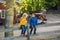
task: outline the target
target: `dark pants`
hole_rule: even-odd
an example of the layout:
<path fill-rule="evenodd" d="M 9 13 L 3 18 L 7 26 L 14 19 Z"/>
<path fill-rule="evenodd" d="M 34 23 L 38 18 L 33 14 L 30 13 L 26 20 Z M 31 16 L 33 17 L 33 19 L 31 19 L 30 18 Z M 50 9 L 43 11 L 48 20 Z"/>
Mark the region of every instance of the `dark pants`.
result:
<path fill-rule="evenodd" d="M 26 30 L 26 27 L 23 25 L 21 25 L 21 31 L 22 29 L 21 34 L 25 34 Z"/>
<path fill-rule="evenodd" d="M 33 33 L 36 34 L 36 26 L 32 25 L 30 25 L 30 30 L 31 28 L 30 33 L 31 35 L 32 33 L 32 31 L 35 31 Z M 34 29 L 35 30 L 33 30 L 33 29 Z"/>

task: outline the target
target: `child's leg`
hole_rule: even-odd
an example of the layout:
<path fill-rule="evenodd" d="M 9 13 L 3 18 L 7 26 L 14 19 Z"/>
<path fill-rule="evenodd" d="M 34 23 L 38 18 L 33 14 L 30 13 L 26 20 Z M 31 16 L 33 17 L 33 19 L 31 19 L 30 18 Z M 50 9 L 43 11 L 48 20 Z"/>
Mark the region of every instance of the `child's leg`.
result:
<path fill-rule="evenodd" d="M 30 29 L 30 34 L 32 34 L 33 28 L 31 25 L 30 27 L 31 31 Z"/>
<path fill-rule="evenodd" d="M 22 34 L 25 34 L 26 30 L 26 28 L 23 24 L 22 29 Z"/>
<path fill-rule="evenodd" d="M 27 33 L 26 32 L 26 28 L 25 25 L 23 31 L 24 29 L 24 33 L 23 34 Z"/>
<path fill-rule="evenodd" d="M 24 29 L 23 25 L 21 28 L 21 34 L 25 34 L 22 32 L 24 32 L 23 28 Z"/>
<path fill-rule="evenodd" d="M 22 34 L 21 32 L 22 35 L 20 36 L 28 36 L 24 34 L 26 33 L 26 28 L 23 24 L 22 29 Z"/>
<path fill-rule="evenodd" d="M 36 26 L 33 26 L 34 30 L 34 34 L 36 34 Z"/>

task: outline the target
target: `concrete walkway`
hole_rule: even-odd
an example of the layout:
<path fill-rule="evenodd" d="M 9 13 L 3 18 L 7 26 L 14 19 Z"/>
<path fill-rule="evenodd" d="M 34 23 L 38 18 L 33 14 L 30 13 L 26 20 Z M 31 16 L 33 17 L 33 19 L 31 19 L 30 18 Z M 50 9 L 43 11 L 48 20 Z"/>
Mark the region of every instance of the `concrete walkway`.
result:
<path fill-rule="evenodd" d="M 41 34 L 45 34 L 45 31 L 46 33 L 49 32 L 53 32 L 50 34 L 54 33 L 56 33 L 54 31 L 60 30 L 60 17 L 59 19 L 60 15 L 60 14 L 56 14 L 52 15 L 53 14 L 47 14 L 47 18 L 48 20 L 47 24 L 39 25 L 37 27 L 37 34 L 39 38 L 41 35 Z M 15 30 L 14 32 L 14 36 L 20 36 L 21 30 Z M 4 32 L 0 32 L 0 36 L 1 34 L 0 38 L 4 37 Z M 59 31 L 57 32 L 56 32 L 59 36 L 60 35 L 60 31 Z M 3 29 L 4 29 L 1 25 L 0 30 Z M 15 24 L 14 27 L 17 27 L 17 24 Z M 57 34 L 53 34 L 55 35 Z M 47 35 L 45 35 L 45 36 L 46 36 Z M 53 35 L 51 35 L 51 36 L 52 36 Z M 36 36 L 35 35 L 35 37 L 36 37 Z"/>
<path fill-rule="evenodd" d="M 59 19 L 60 15 L 60 14 L 47 14 L 47 18 L 48 20 L 47 25 L 44 26 L 46 27 L 40 27 L 45 25 L 38 25 L 39 28 L 37 28 L 37 32 L 45 32 L 49 31 L 60 30 L 60 17 Z M 20 31 L 22 30 L 17 30 L 15 31 L 14 32 L 14 36 L 19 36 L 20 35 Z M 17 26 L 18 25 L 14 26 L 17 27 Z"/>

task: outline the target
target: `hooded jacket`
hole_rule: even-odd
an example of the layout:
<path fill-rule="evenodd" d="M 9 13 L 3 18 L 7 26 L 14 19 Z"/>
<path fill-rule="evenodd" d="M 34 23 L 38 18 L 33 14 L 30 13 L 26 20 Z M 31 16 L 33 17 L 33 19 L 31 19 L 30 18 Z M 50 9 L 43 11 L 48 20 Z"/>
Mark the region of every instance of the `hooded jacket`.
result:
<path fill-rule="evenodd" d="M 28 24 L 36 26 L 37 24 L 37 18 L 36 17 L 32 17 L 28 20 Z"/>
<path fill-rule="evenodd" d="M 20 19 L 20 23 L 18 24 L 18 28 L 22 27 L 21 26 L 21 25 L 25 25 L 26 26 L 27 25 L 27 21 L 26 17 L 21 17 Z"/>

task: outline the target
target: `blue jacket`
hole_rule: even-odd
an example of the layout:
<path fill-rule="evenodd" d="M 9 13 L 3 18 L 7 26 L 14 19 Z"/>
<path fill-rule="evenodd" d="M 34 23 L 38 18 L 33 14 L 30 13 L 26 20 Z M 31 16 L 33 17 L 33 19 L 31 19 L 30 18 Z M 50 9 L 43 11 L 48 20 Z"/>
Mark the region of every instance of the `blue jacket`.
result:
<path fill-rule="evenodd" d="M 37 18 L 36 17 L 32 17 L 28 20 L 28 24 L 36 26 L 37 24 Z"/>

